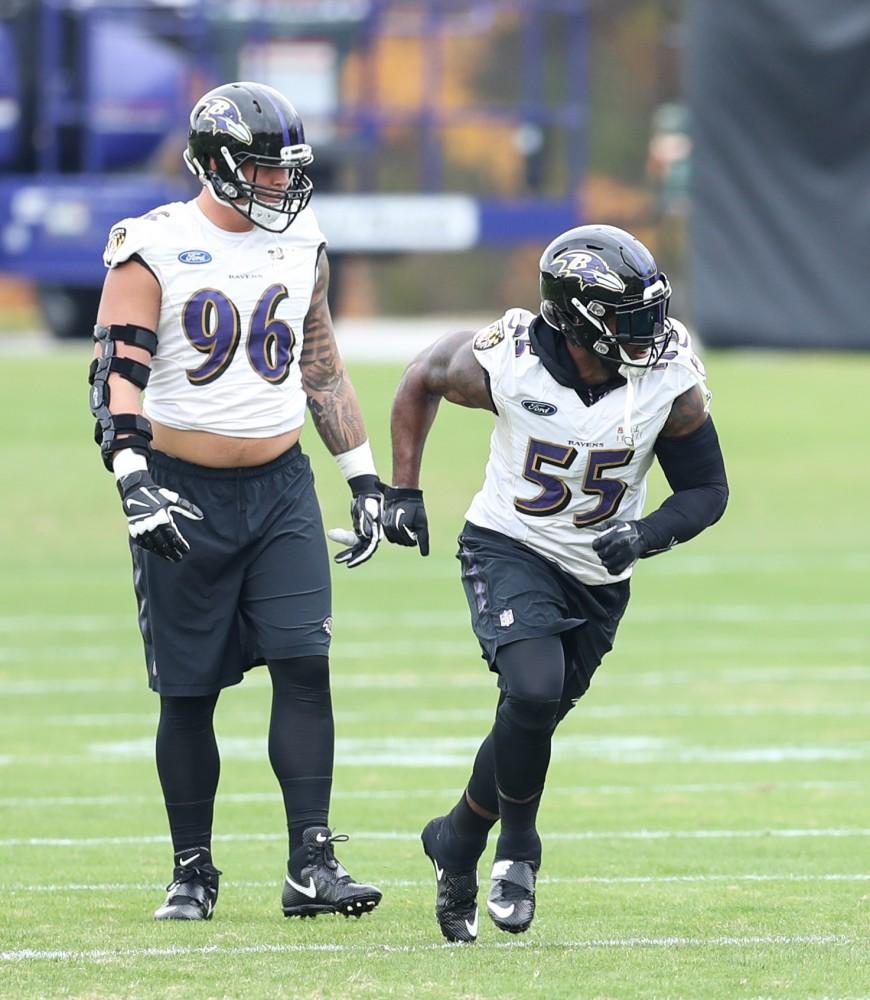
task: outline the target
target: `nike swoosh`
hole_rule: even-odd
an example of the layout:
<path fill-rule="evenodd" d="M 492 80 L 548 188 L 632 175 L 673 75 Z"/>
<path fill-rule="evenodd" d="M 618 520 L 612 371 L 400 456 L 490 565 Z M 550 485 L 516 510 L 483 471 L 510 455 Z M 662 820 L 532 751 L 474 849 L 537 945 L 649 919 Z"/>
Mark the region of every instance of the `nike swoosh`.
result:
<path fill-rule="evenodd" d="M 465 924 L 468 932 L 471 937 L 477 937 L 479 922 L 478 920 L 479 916 L 479 912 L 477 908 L 475 909 L 473 921 L 465 920 Z"/>
<path fill-rule="evenodd" d="M 178 865 L 182 867 L 188 865 L 200 857 L 200 853 L 197 853 L 186 859 L 179 859 Z"/>
<path fill-rule="evenodd" d="M 405 508 L 399 507 L 396 512 L 395 519 L 395 525 L 398 530 L 401 520 L 405 513 Z"/>
<path fill-rule="evenodd" d="M 444 872 L 443 868 L 440 868 L 437 863 L 433 861 L 434 866 L 436 875 L 436 879 L 439 883 L 443 876 Z"/>
<path fill-rule="evenodd" d="M 487 906 L 492 914 L 503 919 L 512 915 L 516 906 L 513 904 L 507 907 L 503 907 L 500 905 L 491 901 L 487 901 Z"/>
<path fill-rule="evenodd" d="M 309 883 L 307 887 L 302 886 L 296 883 L 288 874 L 285 878 L 288 885 L 295 890 L 312 899 L 316 896 L 316 889 L 312 877 L 309 877 Z"/>
<path fill-rule="evenodd" d="M 132 507 L 133 505 L 137 505 L 143 507 L 148 508 L 149 504 L 145 503 L 134 498 L 129 498 L 126 502 L 128 507 Z"/>
<path fill-rule="evenodd" d="M 316 834 L 315 838 L 318 843 L 324 843 L 329 838 L 325 835 L 321 834 Z"/>

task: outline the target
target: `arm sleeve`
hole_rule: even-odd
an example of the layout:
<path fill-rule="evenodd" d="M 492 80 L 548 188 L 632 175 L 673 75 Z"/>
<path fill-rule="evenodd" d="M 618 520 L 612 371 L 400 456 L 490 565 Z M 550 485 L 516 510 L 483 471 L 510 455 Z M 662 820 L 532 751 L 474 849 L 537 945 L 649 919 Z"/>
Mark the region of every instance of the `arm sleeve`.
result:
<path fill-rule="evenodd" d="M 712 418 L 708 416 L 707 420 L 697 429 L 683 438 L 658 438 L 654 452 L 673 493 L 658 509 L 637 522 L 647 544 L 646 557 L 665 551 L 677 543 L 689 540 L 720 519 L 727 504 L 729 493 L 723 457 Z"/>

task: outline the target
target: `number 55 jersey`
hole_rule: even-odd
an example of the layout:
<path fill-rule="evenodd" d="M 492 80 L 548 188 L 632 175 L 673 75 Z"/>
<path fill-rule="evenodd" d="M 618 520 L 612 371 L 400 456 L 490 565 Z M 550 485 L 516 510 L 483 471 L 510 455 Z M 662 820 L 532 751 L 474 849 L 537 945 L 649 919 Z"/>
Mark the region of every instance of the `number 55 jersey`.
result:
<path fill-rule="evenodd" d="M 133 258 L 148 267 L 161 287 L 161 303 L 156 352 L 143 405 L 145 415 L 173 428 L 205 431 L 233 437 L 272 437 L 303 425 L 306 400 L 299 365 L 304 321 L 314 289 L 319 249 L 327 243 L 310 208 L 305 209 L 286 232 L 277 235 L 258 228 L 243 232 L 229 232 L 210 223 L 195 201 L 165 205 L 144 216 L 123 220 L 111 230 L 103 261 L 111 269 Z"/>
<path fill-rule="evenodd" d="M 595 526 L 615 517 L 628 521 L 642 517 L 646 495 L 646 477 L 652 462 L 656 438 L 668 417 L 674 399 L 697 384 L 710 404 L 703 366 L 693 353 L 689 334 L 681 324 L 673 320 L 674 335 L 659 364 L 639 378 L 633 376 L 588 405 L 575 389 L 557 382 L 535 351 L 528 332 L 535 315 L 515 308 L 475 336 L 472 347 L 477 360 L 488 374 L 492 398 L 497 410 L 483 487 L 475 496 L 465 516 L 470 523 L 516 538 L 586 584 L 597 585 L 629 578 L 631 567 L 619 576 L 610 576 L 592 548 Z"/>

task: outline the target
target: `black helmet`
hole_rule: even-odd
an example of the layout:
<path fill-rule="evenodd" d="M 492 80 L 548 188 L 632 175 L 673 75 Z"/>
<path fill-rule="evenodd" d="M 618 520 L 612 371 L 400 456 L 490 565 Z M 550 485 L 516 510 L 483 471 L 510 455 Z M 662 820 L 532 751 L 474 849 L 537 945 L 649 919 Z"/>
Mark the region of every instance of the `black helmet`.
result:
<path fill-rule="evenodd" d="M 241 82 L 223 85 L 208 92 L 195 105 L 191 113 L 188 146 L 184 154 L 185 162 L 217 201 L 231 206 L 257 226 L 272 232 L 284 232 L 310 201 L 313 186 L 303 170 L 314 161 L 311 147 L 305 143 L 301 119 L 289 101 L 271 87 L 254 83 Z M 275 187 L 257 183 L 257 174 L 260 167 L 288 168 L 288 182 L 282 196 L 277 198 Z M 248 179 L 241 168 L 247 161 L 253 161 L 253 171 Z"/>
<path fill-rule="evenodd" d="M 551 242 L 542 255 L 540 263 L 541 314 L 548 325 L 561 332 L 574 344 L 594 351 L 605 360 L 627 368 L 648 370 L 658 362 L 671 337 L 671 326 L 666 316 L 671 289 L 666 275 L 660 272 L 650 251 L 631 234 L 615 227 L 602 225 L 585 225 L 567 231 Z M 643 357 L 633 357 L 622 348 L 628 346 L 649 348 Z"/>

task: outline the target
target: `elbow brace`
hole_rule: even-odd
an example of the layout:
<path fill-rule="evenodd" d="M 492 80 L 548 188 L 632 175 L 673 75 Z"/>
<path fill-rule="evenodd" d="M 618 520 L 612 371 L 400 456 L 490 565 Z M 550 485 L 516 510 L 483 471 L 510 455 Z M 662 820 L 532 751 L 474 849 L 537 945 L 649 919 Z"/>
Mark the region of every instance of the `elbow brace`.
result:
<path fill-rule="evenodd" d="M 720 519 L 726 507 L 729 493 L 723 457 L 712 419 L 708 417 L 701 427 L 682 438 L 658 438 L 654 452 L 673 492 L 656 511 L 637 521 L 646 543 L 645 558 L 667 550 L 679 542 L 687 541 Z"/>
<path fill-rule="evenodd" d="M 133 325 L 96 325 L 92 338 L 101 346 L 101 354 L 91 362 L 88 379 L 90 386 L 90 409 L 96 420 L 94 438 L 100 449 L 104 465 L 111 472 L 114 454 L 123 449 L 129 449 L 148 458 L 151 448 L 152 431 L 150 420 L 139 414 L 114 414 L 109 410 L 110 398 L 109 376 L 115 372 L 141 390 L 146 387 L 150 374 L 149 366 L 116 354 L 116 345 L 118 341 L 143 349 L 153 356 L 156 350 L 157 338 L 153 331 Z"/>

